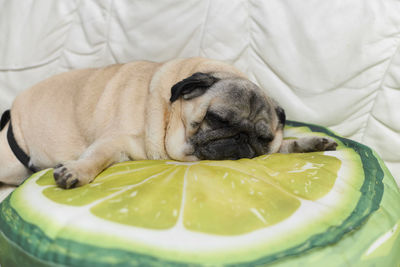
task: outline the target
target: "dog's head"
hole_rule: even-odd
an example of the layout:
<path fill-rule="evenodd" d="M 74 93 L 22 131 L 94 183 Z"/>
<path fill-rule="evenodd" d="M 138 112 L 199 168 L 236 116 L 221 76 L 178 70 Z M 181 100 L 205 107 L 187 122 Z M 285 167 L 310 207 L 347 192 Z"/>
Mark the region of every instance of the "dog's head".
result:
<path fill-rule="evenodd" d="M 184 122 L 186 141 L 190 148 L 185 152 L 203 160 L 214 160 L 250 158 L 264 154 L 277 152 L 281 144 L 283 136 L 283 129 L 285 122 L 285 114 L 283 110 L 256 85 L 247 79 L 226 72 L 202 73 L 198 72 L 172 86 L 170 102 L 174 102 L 180 99 L 181 111 L 180 119 Z"/>

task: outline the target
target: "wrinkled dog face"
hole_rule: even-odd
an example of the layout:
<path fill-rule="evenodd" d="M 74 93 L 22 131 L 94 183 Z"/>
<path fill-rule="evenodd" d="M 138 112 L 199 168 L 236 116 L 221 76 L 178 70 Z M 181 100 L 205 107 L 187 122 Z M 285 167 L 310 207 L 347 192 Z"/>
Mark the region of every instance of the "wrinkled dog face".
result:
<path fill-rule="evenodd" d="M 201 103 L 207 103 L 207 107 L 199 117 L 188 118 L 191 127 L 196 128 L 189 140 L 193 147 L 193 153 L 198 159 L 207 160 L 219 160 L 228 159 L 251 158 L 264 154 L 277 152 L 282 141 L 282 133 L 285 120 L 285 112 L 261 90 L 258 86 L 246 79 L 224 73 L 196 73 L 188 78 L 176 84 L 172 89 L 171 102 L 182 96 L 185 101 L 190 101 L 202 96 Z"/>

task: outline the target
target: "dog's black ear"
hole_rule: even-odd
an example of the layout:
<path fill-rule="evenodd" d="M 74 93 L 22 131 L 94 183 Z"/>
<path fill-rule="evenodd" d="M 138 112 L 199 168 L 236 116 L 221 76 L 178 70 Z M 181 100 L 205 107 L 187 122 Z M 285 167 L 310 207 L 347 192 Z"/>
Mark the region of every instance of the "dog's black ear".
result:
<path fill-rule="evenodd" d="M 181 96 L 186 100 L 188 100 L 199 96 L 205 93 L 206 90 L 211 87 L 214 83 L 218 81 L 218 79 L 210 74 L 198 72 L 185 79 L 175 84 L 171 89 L 171 94 L 170 101 L 173 102 L 177 100 Z"/>
<path fill-rule="evenodd" d="M 280 125 L 281 123 L 284 127 L 286 121 L 286 117 L 284 109 L 279 106 L 275 108 L 275 110 L 277 114 Z"/>

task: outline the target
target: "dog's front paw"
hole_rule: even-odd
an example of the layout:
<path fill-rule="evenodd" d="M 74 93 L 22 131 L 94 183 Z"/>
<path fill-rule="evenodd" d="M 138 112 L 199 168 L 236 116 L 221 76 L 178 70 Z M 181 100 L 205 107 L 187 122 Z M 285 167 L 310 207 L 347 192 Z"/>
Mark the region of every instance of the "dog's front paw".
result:
<path fill-rule="evenodd" d="M 315 144 L 314 142 L 315 147 L 315 151 L 329 151 L 336 150 L 336 147 L 339 145 L 334 140 L 330 138 L 320 137 L 316 137 Z"/>
<path fill-rule="evenodd" d="M 310 150 L 307 152 L 322 151 L 336 150 L 337 145 L 338 145 L 333 139 L 324 137 L 313 137 L 309 139 L 308 149 Z"/>
<path fill-rule="evenodd" d="M 56 182 L 57 185 L 62 188 L 67 189 L 73 188 L 79 185 L 79 177 L 76 172 L 61 163 L 54 168 L 54 178 Z"/>
<path fill-rule="evenodd" d="M 338 145 L 333 139 L 325 137 L 318 137 L 314 136 L 312 137 L 304 137 L 297 140 L 296 139 L 295 146 L 295 151 L 298 152 L 308 152 L 327 151 L 335 150 Z"/>

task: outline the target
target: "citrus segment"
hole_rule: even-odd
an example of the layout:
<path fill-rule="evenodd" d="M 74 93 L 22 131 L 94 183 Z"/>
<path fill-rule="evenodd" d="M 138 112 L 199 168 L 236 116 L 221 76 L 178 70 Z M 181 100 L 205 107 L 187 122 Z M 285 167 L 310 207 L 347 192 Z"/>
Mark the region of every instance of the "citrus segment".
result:
<path fill-rule="evenodd" d="M 316 153 L 305 153 L 288 156 L 283 154 L 275 154 L 267 156 L 264 163 L 265 165 L 277 174 L 270 178 L 274 179 L 277 183 L 288 191 L 301 198 L 311 200 L 316 200 L 322 197 L 331 190 L 336 180 L 341 163 L 341 162 L 337 157 L 323 155 L 320 151 Z"/>
<path fill-rule="evenodd" d="M 121 191 L 126 186 L 139 183 L 147 178 L 160 173 L 164 170 L 169 169 L 169 166 L 160 166 L 158 161 L 142 161 L 140 162 L 135 162 L 130 165 L 123 164 L 116 169 L 112 167 L 99 175 L 94 182 L 86 186 L 76 188 L 69 190 L 63 190 L 55 185 L 54 179 L 51 177 L 44 176 L 36 182 L 40 185 L 54 185 L 43 190 L 43 194 L 53 201 L 62 204 L 77 206 L 83 206 Z"/>
<path fill-rule="evenodd" d="M 91 208 L 91 212 L 98 217 L 123 224 L 154 229 L 165 229 L 173 227 L 176 223 L 180 212 L 180 208 L 182 200 L 183 186 L 183 181 L 185 170 L 183 167 L 178 168 L 158 173 L 149 177 L 137 184 L 133 183 L 116 194 L 104 201 Z M 127 175 L 124 179 L 129 179 L 131 175 Z"/>
<path fill-rule="evenodd" d="M 229 166 L 230 162 L 222 162 L 220 166 L 209 166 L 200 164 L 191 167 L 187 180 L 185 210 L 184 211 L 184 225 L 189 230 L 222 235 L 235 235 L 242 234 L 272 225 L 289 217 L 300 205 L 300 201 L 287 193 L 276 187 L 268 181 L 260 179 L 246 173 L 227 168 L 225 165 Z M 207 179 L 207 177 L 213 177 L 213 179 Z"/>

